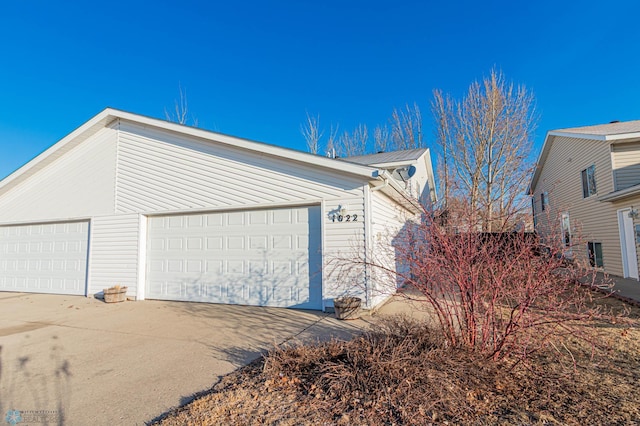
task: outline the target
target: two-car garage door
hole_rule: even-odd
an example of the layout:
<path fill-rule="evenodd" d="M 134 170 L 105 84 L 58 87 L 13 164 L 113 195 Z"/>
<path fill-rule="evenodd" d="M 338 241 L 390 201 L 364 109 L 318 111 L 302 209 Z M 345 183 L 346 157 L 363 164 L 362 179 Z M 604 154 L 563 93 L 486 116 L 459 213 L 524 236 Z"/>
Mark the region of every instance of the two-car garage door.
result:
<path fill-rule="evenodd" d="M 307 309 L 322 309 L 320 237 L 320 206 L 305 206 L 303 207 L 148 217 L 146 298 L 153 299 L 192 301 L 267 306 L 293 307 Z"/>
<path fill-rule="evenodd" d="M 303 308 L 308 309 L 322 309 L 320 206 L 298 207 L 149 217 L 147 225 L 146 272 L 145 297 L 151 299 L 173 300 Z M 86 292 L 89 237 L 89 221 L 0 226 L 0 291 L 10 291 L 82 295 Z"/>
<path fill-rule="evenodd" d="M 88 221 L 66 222 L 22 225 L 0 226 L 0 291 L 11 291 L 62 294 L 84 295 L 86 285 L 89 226 Z"/>

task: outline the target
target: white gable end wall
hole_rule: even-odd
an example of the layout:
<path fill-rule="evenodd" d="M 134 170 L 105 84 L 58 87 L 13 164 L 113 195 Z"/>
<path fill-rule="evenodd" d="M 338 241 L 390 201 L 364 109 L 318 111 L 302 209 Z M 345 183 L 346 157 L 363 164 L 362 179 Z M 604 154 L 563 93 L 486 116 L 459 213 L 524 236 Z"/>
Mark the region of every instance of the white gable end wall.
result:
<path fill-rule="evenodd" d="M 76 147 L 35 175 L 0 198 L 0 223 L 60 220 L 72 218 L 83 218 L 97 215 L 114 213 L 116 138 L 116 130 L 106 127 L 84 143 Z"/>

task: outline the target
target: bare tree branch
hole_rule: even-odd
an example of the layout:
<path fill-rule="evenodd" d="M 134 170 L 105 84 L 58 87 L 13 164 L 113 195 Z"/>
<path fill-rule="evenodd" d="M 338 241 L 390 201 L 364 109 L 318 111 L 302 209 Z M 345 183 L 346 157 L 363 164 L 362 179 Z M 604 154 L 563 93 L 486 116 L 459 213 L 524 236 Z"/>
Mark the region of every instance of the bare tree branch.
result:
<path fill-rule="evenodd" d="M 318 154 L 320 150 L 320 141 L 322 137 L 324 132 L 320 128 L 319 119 L 319 115 L 315 116 L 311 116 L 307 111 L 306 117 L 306 121 L 301 127 L 301 132 L 306 141 L 307 147 L 310 152 L 314 154 Z"/>
<path fill-rule="evenodd" d="M 191 121 L 191 126 L 198 127 L 198 119 L 192 116 L 190 118 L 189 113 L 188 102 L 186 90 L 182 88 L 181 84 L 179 84 L 179 99 L 174 100 L 174 110 L 175 111 L 171 112 L 165 108 L 165 116 L 166 120 L 175 122 L 182 125 L 189 125 L 189 118 Z"/>

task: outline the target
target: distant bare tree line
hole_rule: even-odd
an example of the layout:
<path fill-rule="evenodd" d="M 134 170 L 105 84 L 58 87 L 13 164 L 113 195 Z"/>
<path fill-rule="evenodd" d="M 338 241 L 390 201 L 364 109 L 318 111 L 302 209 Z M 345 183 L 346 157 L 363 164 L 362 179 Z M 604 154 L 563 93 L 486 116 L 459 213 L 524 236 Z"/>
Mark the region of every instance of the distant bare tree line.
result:
<path fill-rule="evenodd" d="M 422 117 L 418 105 L 414 103 L 413 105 L 406 104 L 404 109 L 394 109 L 387 124 L 377 125 L 371 134 L 366 124 L 360 124 L 350 131 L 339 132 L 339 126 L 331 123 L 328 131 L 321 125 L 320 116 L 307 113 L 306 120 L 300 127 L 309 152 L 317 154 L 341 157 L 357 156 L 375 152 L 411 149 L 424 147 L 424 140 L 422 126 Z"/>
<path fill-rule="evenodd" d="M 434 90 L 431 104 L 434 132 L 433 145 L 436 149 L 439 181 L 440 208 L 444 212 L 464 206 L 465 211 L 475 212 L 471 220 L 476 223 L 465 225 L 491 232 L 513 225 L 513 218 L 526 207 L 524 194 L 533 165 L 530 158 L 533 136 L 536 125 L 535 100 L 531 91 L 507 81 L 502 72 L 494 69 L 481 81 L 472 82 L 462 99 L 455 99 L 439 90 Z M 423 129 L 423 117 L 416 103 L 394 110 L 386 125 L 375 126 L 372 139 L 366 125 L 359 125 L 352 131 L 338 132 L 338 126 L 332 124 L 328 133 L 321 125 L 319 115 L 308 115 L 301 128 L 309 151 L 317 154 L 344 157 L 387 151 L 426 147 Z"/>

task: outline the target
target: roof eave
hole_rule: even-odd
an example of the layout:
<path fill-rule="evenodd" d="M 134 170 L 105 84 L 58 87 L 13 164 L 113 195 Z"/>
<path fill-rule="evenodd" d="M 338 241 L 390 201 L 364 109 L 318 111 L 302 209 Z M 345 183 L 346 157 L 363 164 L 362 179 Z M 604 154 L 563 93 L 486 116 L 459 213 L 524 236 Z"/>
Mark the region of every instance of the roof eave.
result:
<path fill-rule="evenodd" d="M 72 149 L 71 145 L 85 134 L 90 133 L 96 129 L 106 127 L 116 119 L 110 115 L 110 109 L 106 108 L 89 120 L 78 127 L 70 133 L 38 155 L 33 158 L 0 181 L 0 193 L 5 192 L 6 188 L 11 186 L 11 184 L 17 184 L 39 170 L 38 166 L 43 164 L 46 160 L 56 155 L 61 156 L 66 152 L 64 148 Z"/>
<path fill-rule="evenodd" d="M 639 139 L 640 137 L 640 132 L 633 132 L 631 133 L 627 133 L 615 134 L 606 136 L 606 140 L 609 141 L 619 141 L 628 140 Z"/>
<path fill-rule="evenodd" d="M 531 181 L 527 190 L 527 195 L 531 195 L 534 189 L 537 184 L 541 170 L 541 163 L 544 157 L 546 157 L 546 153 L 549 149 L 551 142 L 551 138 L 555 136 L 552 132 L 547 132 L 543 145 L 537 160 L 536 160 L 534 172 Z"/>
<path fill-rule="evenodd" d="M 605 202 L 612 202 L 638 195 L 640 195 L 640 185 L 636 185 L 622 190 L 612 192 L 602 196 L 598 197 L 598 201 Z"/>
<path fill-rule="evenodd" d="M 47 164 L 47 160 L 55 161 L 56 155 L 64 155 L 65 149 L 69 150 L 73 148 L 73 142 L 81 143 L 81 140 L 100 128 L 104 128 L 116 119 L 124 120 L 165 130 L 179 133 L 213 142 L 249 150 L 260 154 L 283 158 L 356 176 L 367 179 L 375 179 L 380 175 L 380 171 L 374 167 L 342 162 L 330 158 L 231 136 L 131 113 L 111 108 L 106 108 L 96 115 L 28 162 L 0 181 L 0 193 L 7 191 L 13 186 L 28 178 Z"/>
<path fill-rule="evenodd" d="M 558 136 L 574 138 L 586 139 L 606 141 L 608 136 L 603 135 L 589 134 L 570 132 L 560 130 L 558 131 L 550 131 L 547 135 L 554 136 Z"/>
<path fill-rule="evenodd" d="M 381 192 L 385 194 L 391 198 L 404 208 L 414 214 L 420 214 L 423 210 L 418 200 L 414 199 L 405 189 L 401 187 L 399 183 L 386 171 L 382 171 L 379 179 L 369 183 L 376 187 L 380 187 Z M 377 182 L 380 185 L 376 185 Z"/>
<path fill-rule="evenodd" d="M 114 116 L 122 119 L 136 122 L 180 133 L 214 142 L 265 154 L 331 169 L 367 178 L 376 178 L 380 172 L 374 167 L 350 163 L 338 162 L 336 159 L 277 146 L 214 132 L 194 127 L 185 126 L 175 123 L 117 110 L 111 110 Z"/>

